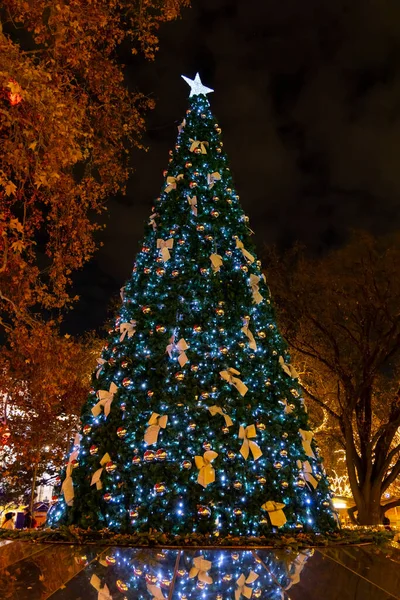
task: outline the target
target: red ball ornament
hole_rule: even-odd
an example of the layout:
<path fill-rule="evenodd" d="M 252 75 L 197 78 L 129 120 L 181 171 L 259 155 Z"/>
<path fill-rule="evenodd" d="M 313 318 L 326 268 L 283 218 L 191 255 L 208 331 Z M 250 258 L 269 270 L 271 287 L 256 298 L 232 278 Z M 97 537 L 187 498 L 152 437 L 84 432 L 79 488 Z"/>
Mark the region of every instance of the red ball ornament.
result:
<path fill-rule="evenodd" d="M 79 461 L 77 459 L 73 459 L 70 463 L 72 468 L 74 469 L 78 467 L 79 465 Z"/>
<path fill-rule="evenodd" d="M 147 396 L 148 398 L 152 398 L 154 395 L 154 391 L 150 390 L 147 391 Z"/>
<path fill-rule="evenodd" d="M 125 358 L 121 360 L 121 368 L 125 368 L 124 369 L 128 367 L 129 365 L 129 360 Z"/>
<path fill-rule="evenodd" d="M 150 249 L 151 248 L 147 246 L 143 246 L 142 248 L 142 252 L 147 253 L 149 253 Z"/>
<path fill-rule="evenodd" d="M 192 464 L 191 461 L 187 460 L 184 460 L 182 463 L 182 468 L 186 469 L 187 470 L 191 469 L 192 468 Z"/>
<path fill-rule="evenodd" d="M 115 471 L 117 467 L 116 463 L 112 462 L 114 461 L 110 461 L 106 463 L 105 468 L 108 473 L 111 473 Z"/>
<path fill-rule="evenodd" d="M 122 380 L 122 384 L 124 387 L 128 387 L 133 384 L 133 381 L 129 378 L 127 377 Z"/>
<path fill-rule="evenodd" d="M 133 465 L 137 465 L 141 463 L 141 459 L 140 456 L 136 455 L 134 455 L 132 459 L 132 463 Z"/>
<path fill-rule="evenodd" d="M 166 492 L 166 488 L 164 483 L 162 482 L 158 483 L 156 483 L 154 487 L 154 492 L 159 495 L 161 495 L 165 493 Z"/>
<path fill-rule="evenodd" d="M 134 520 L 135 519 L 137 519 L 139 515 L 138 509 L 139 508 L 135 507 L 131 509 L 129 513 L 130 518 Z"/>
<path fill-rule="evenodd" d="M 210 517 L 212 513 L 211 509 L 208 506 L 200 505 L 198 507 L 197 513 L 200 518 L 208 518 Z"/>
<path fill-rule="evenodd" d="M 161 334 L 165 333 L 166 329 L 165 326 L 161 325 L 156 325 L 155 329 L 156 331 L 156 333 L 160 333 Z"/>
<path fill-rule="evenodd" d="M 193 331 L 196 333 L 200 333 L 202 331 L 202 327 L 199 325 L 194 325 L 193 327 Z"/>
<path fill-rule="evenodd" d="M 89 450 L 91 455 L 96 455 L 98 452 L 98 446 L 96 445 L 92 445 Z"/>
<path fill-rule="evenodd" d="M 111 493 L 105 493 L 103 496 L 103 500 L 108 503 L 109 502 L 112 500 L 112 496 Z"/>
<path fill-rule="evenodd" d="M 88 424 L 84 426 L 82 430 L 83 434 L 86 435 L 90 434 L 91 430 L 92 429 L 90 425 L 89 426 Z"/>
<path fill-rule="evenodd" d="M 149 314 L 151 312 L 151 308 L 148 306 L 143 306 L 142 308 L 142 312 L 145 314 Z"/>
<path fill-rule="evenodd" d="M 54 503 L 54 504 L 58 502 L 59 498 L 57 495 L 53 495 L 51 499 L 52 503 Z"/>
<path fill-rule="evenodd" d="M 150 449 L 151 450 L 146 450 L 144 454 L 144 461 L 147 462 L 151 462 L 155 460 L 155 454 L 154 450 Z"/>
<path fill-rule="evenodd" d="M 116 559 L 115 557 L 111 555 L 107 555 L 105 560 L 106 560 L 107 565 L 111 566 L 115 564 L 116 564 Z"/>
<path fill-rule="evenodd" d="M 161 276 L 160 277 L 164 275 L 165 273 L 165 269 L 160 267 L 161 268 L 157 268 L 156 272 L 157 276 Z"/>
<path fill-rule="evenodd" d="M 172 277 L 177 277 L 179 275 L 179 271 L 175 269 L 174 269 L 171 274 L 172 274 Z"/>
<path fill-rule="evenodd" d="M 151 269 L 149 267 L 145 267 L 143 270 L 143 272 L 145 275 L 149 275 L 151 273 Z"/>
<path fill-rule="evenodd" d="M 125 437 L 127 433 L 127 429 L 123 427 L 118 427 L 116 432 L 118 437 L 121 438 Z"/>
<path fill-rule="evenodd" d="M 164 449 L 158 449 L 155 456 L 156 460 L 161 461 L 162 461 L 166 460 L 167 454 L 166 450 Z"/>
<path fill-rule="evenodd" d="M 116 586 L 118 590 L 122 593 L 128 590 L 129 588 L 129 587 L 125 582 L 121 580 L 117 580 L 116 582 Z"/>

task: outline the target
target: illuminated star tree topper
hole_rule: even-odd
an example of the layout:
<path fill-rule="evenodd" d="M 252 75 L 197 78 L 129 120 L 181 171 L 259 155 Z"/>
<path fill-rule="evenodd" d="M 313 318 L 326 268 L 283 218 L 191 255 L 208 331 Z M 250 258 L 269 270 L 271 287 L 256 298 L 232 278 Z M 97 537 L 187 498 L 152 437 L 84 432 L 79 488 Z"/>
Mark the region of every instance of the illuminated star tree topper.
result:
<path fill-rule="evenodd" d="M 181 76 L 191 88 L 190 91 L 189 97 L 202 94 L 206 95 L 214 91 L 214 90 L 203 85 L 200 78 L 199 73 L 196 73 L 195 79 L 192 80 L 185 76 Z"/>

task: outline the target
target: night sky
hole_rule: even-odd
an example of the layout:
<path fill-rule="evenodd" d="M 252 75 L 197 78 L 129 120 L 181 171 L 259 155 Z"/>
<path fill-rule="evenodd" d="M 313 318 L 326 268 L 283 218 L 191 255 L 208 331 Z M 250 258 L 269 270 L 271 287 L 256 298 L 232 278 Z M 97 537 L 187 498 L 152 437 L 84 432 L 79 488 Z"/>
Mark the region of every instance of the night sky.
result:
<path fill-rule="evenodd" d="M 179 75 L 184 74 L 192 79 L 198 70 L 204 84 L 215 89 L 208 97 L 222 130 L 222 137 L 243 208 L 250 217 L 260 255 L 264 244 L 277 243 L 283 248 L 300 239 L 316 254 L 344 243 L 349 229 L 362 228 L 380 235 L 399 228 L 400 168 L 400 7 L 398 0 L 246 0 L 193 0 L 193 8 L 184 11 L 182 20 L 164 25 L 160 33 L 160 50 L 154 63 L 130 56 L 129 50 L 122 52 L 122 63 L 127 64 L 127 84 L 155 98 L 157 106 L 148 116 L 147 153 L 132 152 L 132 161 L 135 171 L 129 183 L 127 197 L 110 199 L 106 231 L 100 236 L 104 245 L 91 262 L 75 279 L 81 301 L 67 318 L 66 326 L 72 334 L 100 327 L 106 318 L 107 306 L 129 276 L 153 199 L 159 195 L 170 148 L 175 144 L 178 125 L 185 113 L 189 88 Z"/>

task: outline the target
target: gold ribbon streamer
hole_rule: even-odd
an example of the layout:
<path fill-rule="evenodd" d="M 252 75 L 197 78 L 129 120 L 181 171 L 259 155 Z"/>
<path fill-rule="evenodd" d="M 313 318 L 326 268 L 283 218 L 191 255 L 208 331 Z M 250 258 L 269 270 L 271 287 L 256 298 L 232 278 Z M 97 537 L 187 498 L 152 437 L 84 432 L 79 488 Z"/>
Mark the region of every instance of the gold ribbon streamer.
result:
<path fill-rule="evenodd" d="M 263 296 L 260 294 L 259 289 L 259 285 L 260 277 L 257 276 L 253 274 L 250 274 L 249 283 L 252 291 L 253 297 L 253 303 L 259 304 L 263 299 Z"/>
<path fill-rule="evenodd" d="M 257 350 L 257 347 L 255 339 L 253 334 L 249 329 L 249 319 L 245 318 L 247 319 L 243 319 L 244 326 L 242 327 L 241 331 L 246 335 L 249 340 L 249 347 L 254 350 Z"/>
<path fill-rule="evenodd" d="M 282 527 L 287 521 L 284 513 L 282 509 L 285 508 L 285 504 L 283 503 L 271 501 L 267 501 L 267 502 L 263 504 L 261 508 L 267 511 L 271 522 L 272 526 Z"/>
<path fill-rule="evenodd" d="M 242 241 L 238 239 L 236 239 L 236 248 L 241 250 L 244 257 L 249 260 L 250 263 L 253 263 L 255 259 L 253 255 L 246 250 Z"/>
<path fill-rule="evenodd" d="M 211 569 L 212 565 L 211 561 L 205 560 L 202 556 L 198 556 L 193 559 L 193 565 L 189 572 L 189 578 L 197 577 L 199 581 L 203 582 L 207 584 L 213 584 L 213 579 L 208 575 L 207 571 Z"/>
<path fill-rule="evenodd" d="M 185 352 L 189 347 L 186 342 L 184 338 L 182 338 L 176 343 L 174 342 L 175 336 L 170 337 L 170 344 L 168 344 L 166 348 L 166 352 L 168 353 L 170 358 L 172 358 L 172 351 L 176 349 L 179 353 L 178 361 L 181 367 L 182 367 L 188 362 L 188 358 Z"/>
<path fill-rule="evenodd" d="M 312 556 L 314 551 L 312 549 L 311 551 L 307 550 L 306 552 L 301 552 L 294 560 L 290 567 L 289 572 L 290 583 L 285 587 L 285 590 L 289 590 L 293 586 L 300 582 L 300 575 L 304 567 L 304 566 L 310 555 Z M 294 571 L 291 569 L 294 565 Z"/>
<path fill-rule="evenodd" d="M 157 443 L 158 439 L 159 432 L 161 428 L 165 429 L 167 424 L 168 418 L 167 414 L 162 416 L 158 414 L 153 412 L 147 424 L 149 425 L 146 431 L 144 436 L 144 440 L 148 446 Z"/>
<path fill-rule="evenodd" d="M 239 433 L 238 435 L 239 439 L 244 439 L 241 447 L 240 452 L 245 460 L 247 460 L 249 455 L 249 451 L 251 451 L 255 461 L 259 459 L 263 455 L 261 450 L 256 442 L 251 441 L 251 438 L 255 438 L 257 436 L 256 429 L 254 425 L 250 425 L 246 427 L 240 426 L 239 429 Z"/>
<path fill-rule="evenodd" d="M 284 359 L 281 355 L 279 358 L 279 363 L 284 372 L 289 376 L 294 379 L 298 378 L 300 376 L 299 375 L 295 368 L 290 364 L 285 363 Z"/>
<path fill-rule="evenodd" d="M 91 482 L 91 486 L 95 484 L 96 485 L 96 489 L 98 490 L 102 489 L 102 487 L 101 476 L 103 471 L 103 467 L 106 463 L 111 461 L 111 457 L 107 452 L 102 458 L 100 462 L 101 468 L 97 469 L 92 476 Z"/>
<path fill-rule="evenodd" d="M 148 224 L 152 226 L 154 232 L 157 228 L 157 224 L 155 220 L 156 216 L 157 218 L 157 213 L 154 213 L 150 215 L 149 219 L 150 219 Z"/>
<path fill-rule="evenodd" d="M 312 449 L 311 444 L 313 438 L 313 434 L 311 431 L 307 431 L 299 428 L 299 432 L 302 438 L 302 444 L 304 451 L 307 456 L 315 459 L 316 457 Z"/>
<path fill-rule="evenodd" d="M 204 453 L 203 456 L 195 456 L 195 462 L 196 466 L 199 470 L 197 482 L 205 488 L 210 484 L 215 481 L 215 471 L 211 464 L 212 462 L 219 455 L 215 452 L 210 450 Z"/>
<path fill-rule="evenodd" d="M 66 470 L 66 476 L 62 485 L 61 490 L 64 496 L 64 499 L 68 507 L 73 505 L 74 493 L 73 483 L 72 476 L 72 470 L 73 470 L 71 462 L 77 458 L 79 454 L 79 450 L 75 450 L 70 454 Z"/>
<path fill-rule="evenodd" d="M 124 286 L 120 288 L 120 293 L 121 301 L 124 302 L 124 298 L 125 286 Z"/>
<path fill-rule="evenodd" d="M 209 145 L 207 141 L 203 141 L 195 140 L 191 138 L 189 138 L 190 143 L 191 141 L 190 152 L 194 152 L 195 149 L 199 147 L 201 149 L 201 153 L 203 154 L 207 154 L 206 146 L 208 146 Z"/>
<path fill-rule="evenodd" d="M 225 421 L 226 426 L 229 427 L 233 425 L 233 422 L 230 416 L 224 412 L 222 408 L 216 405 L 214 405 L 207 408 L 213 417 L 217 414 L 218 414 L 222 415 Z"/>
<path fill-rule="evenodd" d="M 120 331 L 121 335 L 120 337 L 120 341 L 123 341 L 127 334 L 129 339 L 135 334 L 136 330 L 136 321 L 132 320 L 129 322 L 124 322 L 120 324 Z"/>
<path fill-rule="evenodd" d="M 113 402 L 114 394 L 119 390 L 113 381 L 109 386 L 109 391 L 103 390 L 99 390 L 97 393 L 99 400 L 96 404 L 91 410 L 93 416 L 97 417 L 101 413 L 101 409 L 103 408 L 105 417 L 109 416 L 112 400 Z"/>
<path fill-rule="evenodd" d="M 162 258 L 164 262 L 167 262 L 171 257 L 169 250 L 173 248 L 173 244 L 174 242 L 173 238 L 169 238 L 168 240 L 164 240 L 158 237 L 157 242 L 157 248 L 161 250 L 161 252 Z"/>
<path fill-rule="evenodd" d="M 166 181 L 167 185 L 164 192 L 168 193 L 173 190 L 177 188 L 177 183 L 181 180 L 182 180 L 184 176 L 183 174 L 179 174 L 177 177 L 173 177 L 169 176 Z"/>
<path fill-rule="evenodd" d="M 222 257 L 218 254 L 214 253 L 210 255 L 211 266 L 214 273 L 215 273 L 220 271 L 220 267 L 223 265 L 223 261 Z"/>
<path fill-rule="evenodd" d="M 147 583 L 147 589 L 150 594 L 152 594 L 152 600 L 166 600 L 166 599 L 162 592 L 161 588 L 153 584 L 151 584 Z"/>
<path fill-rule="evenodd" d="M 214 173 L 209 173 L 207 176 L 207 182 L 210 190 L 212 188 L 217 181 L 221 180 L 221 176 L 219 172 L 212 172 Z"/>
<path fill-rule="evenodd" d="M 197 196 L 189 197 L 188 195 L 187 199 L 192 211 L 193 215 L 197 217 L 198 213 L 197 208 Z"/>
<path fill-rule="evenodd" d="M 302 462 L 301 460 L 297 460 L 297 465 L 307 483 L 309 483 L 315 490 L 318 485 L 318 482 L 313 475 L 313 473 L 312 468 L 309 462 L 309 461 Z"/>
<path fill-rule="evenodd" d="M 238 579 L 236 580 L 237 588 L 235 591 L 235 600 L 239 600 L 243 596 L 248 599 L 251 598 L 253 590 L 245 584 L 250 584 L 257 580 L 259 576 L 251 569 L 247 578 L 244 577 L 246 576 L 242 573 Z"/>
<path fill-rule="evenodd" d="M 107 361 L 104 359 L 100 357 L 96 359 L 97 364 L 96 371 L 96 378 L 98 379 L 101 373 L 102 369 L 104 365 Z"/>
<path fill-rule="evenodd" d="M 243 397 L 246 394 L 249 388 L 238 378 L 234 375 L 240 375 L 239 371 L 233 368 L 229 368 L 226 370 L 224 370 L 219 373 L 221 377 L 236 388 Z"/>
<path fill-rule="evenodd" d="M 181 133 L 184 128 L 185 128 L 186 124 L 186 119 L 183 119 L 181 123 L 179 124 L 177 128 L 179 133 Z"/>

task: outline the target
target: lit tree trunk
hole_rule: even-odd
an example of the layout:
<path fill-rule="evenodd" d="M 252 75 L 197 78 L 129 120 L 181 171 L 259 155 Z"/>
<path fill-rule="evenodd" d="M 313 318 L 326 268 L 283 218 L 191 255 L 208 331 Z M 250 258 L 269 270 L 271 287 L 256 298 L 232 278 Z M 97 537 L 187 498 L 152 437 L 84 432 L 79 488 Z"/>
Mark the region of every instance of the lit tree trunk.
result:
<path fill-rule="evenodd" d="M 37 463 L 35 460 L 34 466 L 33 473 L 31 490 L 30 505 L 29 507 L 31 512 L 33 518 L 34 499 L 35 495 L 35 494 L 37 475 Z"/>

